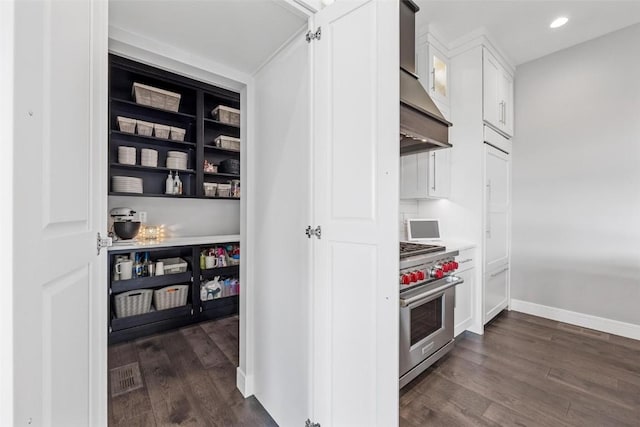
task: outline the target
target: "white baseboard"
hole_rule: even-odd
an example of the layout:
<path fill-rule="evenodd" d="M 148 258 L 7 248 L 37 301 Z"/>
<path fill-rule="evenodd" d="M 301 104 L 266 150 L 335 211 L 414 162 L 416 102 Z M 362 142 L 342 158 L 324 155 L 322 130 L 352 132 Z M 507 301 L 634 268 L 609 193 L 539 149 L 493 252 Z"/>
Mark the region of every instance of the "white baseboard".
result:
<path fill-rule="evenodd" d="M 241 393 L 245 398 L 252 396 L 254 394 L 253 379 L 252 375 L 247 375 L 238 367 L 236 371 L 236 383 L 237 387 Z"/>
<path fill-rule="evenodd" d="M 566 310 L 554 307 L 542 305 L 525 301 L 512 299 L 511 302 L 511 310 L 549 319 L 600 331 L 633 339 L 640 340 L 640 325 L 633 324 L 576 312 Z"/>

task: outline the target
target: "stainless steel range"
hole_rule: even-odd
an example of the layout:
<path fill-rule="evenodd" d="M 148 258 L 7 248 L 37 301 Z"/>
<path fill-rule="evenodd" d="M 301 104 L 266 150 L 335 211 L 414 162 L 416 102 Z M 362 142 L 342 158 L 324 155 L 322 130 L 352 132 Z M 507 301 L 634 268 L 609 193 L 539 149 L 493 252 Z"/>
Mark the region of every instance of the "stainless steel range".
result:
<path fill-rule="evenodd" d="M 454 320 L 455 286 L 464 282 L 453 274 L 458 267 L 455 257 L 459 251 L 448 251 L 442 246 L 400 242 L 400 273 L 399 277 L 400 297 L 400 388 L 402 388 L 450 350 L 454 341 Z"/>

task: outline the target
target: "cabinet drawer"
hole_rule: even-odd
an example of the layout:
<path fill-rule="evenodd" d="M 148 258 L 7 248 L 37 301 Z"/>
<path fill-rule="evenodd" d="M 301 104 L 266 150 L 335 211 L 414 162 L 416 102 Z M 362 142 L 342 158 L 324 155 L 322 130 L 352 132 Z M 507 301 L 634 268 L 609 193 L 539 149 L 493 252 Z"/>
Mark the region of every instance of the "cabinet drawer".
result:
<path fill-rule="evenodd" d="M 469 269 L 474 268 L 475 264 L 475 248 L 471 248 L 460 251 L 459 255 L 455 259 L 457 263 L 458 261 L 459 267 L 458 271 L 465 271 Z"/>

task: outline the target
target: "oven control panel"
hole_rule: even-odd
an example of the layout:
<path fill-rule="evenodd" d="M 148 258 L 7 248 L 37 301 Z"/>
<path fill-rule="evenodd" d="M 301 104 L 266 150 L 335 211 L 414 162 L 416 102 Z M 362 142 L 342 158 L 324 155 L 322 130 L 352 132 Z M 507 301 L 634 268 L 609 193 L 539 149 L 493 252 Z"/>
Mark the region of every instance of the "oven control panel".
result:
<path fill-rule="evenodd" d="M 457 270 L 459 267 L 458 263 L 453 259 L 446 259 L 429 266 L 423 266 L 416 268 L 411 268 L 400 272 L 399 283 L 404 286 L 410 286 L 433 280 L 442 278 L 447 275 Z"/>

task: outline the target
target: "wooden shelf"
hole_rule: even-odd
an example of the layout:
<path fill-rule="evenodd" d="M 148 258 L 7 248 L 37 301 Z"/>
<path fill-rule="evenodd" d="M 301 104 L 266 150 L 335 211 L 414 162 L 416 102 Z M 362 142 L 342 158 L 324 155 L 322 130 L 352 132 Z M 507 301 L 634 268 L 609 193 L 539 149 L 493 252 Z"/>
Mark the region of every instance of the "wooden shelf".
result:
<path fill-rule="evenodd" d="M 202 301 L 201 304 L 203 311 L 207 311 L 219 309 L 223 308 L 232 307 L 238 304 L 239 300 L 239 295 L 234 295 L 232 296 L 224 297 L 206 301 Z"/>
<path fill-rule="evenodd" d="M 187 304 L 187 305 L 164 310 L 151 311 L 151 312 L 143 314 L 118 318 L 117 319 L 114 315 L 111 320 L 111 328 L 113 331 L 117 331 L 138 326 L 146 325 L 155 322 L 180 317 L 191 316 L 192 304 Z"/>
<path fill-rule="evenodd" d="M 217 276 L 228 276 L 239 275 L 239 265 L 235 265 L 231 266 L 209 269 L 205 269 L 201 270 L 201 275 L 203 279 L 208 280 L 212 279 Z"/>
<path fill-rule="evenodd" d="M 171 171 L 173 172 L 177 172 L 180 174 L 190 174 L 195 175 L 197 171 L 190 169 L 184 170 L 167 168 L 165 167 L 151 167 L 139 165 L 132 165 L 116 163 L 112 163 L 110 167 L 120 169 L 141 170 L 155 172 L 162 172 L 164 175 Z"/>
<path fill-rule="evenodd" d="M 236 129 L 240 129 L 240 126 L 238 126 L 218 121 L 213 119 L 207 118 L 206 117 L 202 120 L 204 120 L 205 124 L 208 124 L 216 126 L 229 128 Z"/>
<path fill-rule="evenodd" d="M 231 178 L 240 179 L 240 175 L 224 173 L 218 173 L 208 172 L 204 172 L 204 175 L 207 176 L 211 176 L 226 177 Z"/>
<path fill-rule="evenodd" d="M 172 195 L 162 194 L 140 193 L 135 193 L 113 192 L 109 192 L 109 196 L 119 196 L 142 197 L 154 197 L 177 198 L 204 198 L 196 195 Z"/>
<path fill-rule="evenodd" d="M 205 144 L 204 146 L 205 150 L 205 151 L 221 153 L 222 154 L 227 154 L 239 156 L 240 155 L 240 151 L 227 149 Z"/>
<path fill-rule="evenodd" d="M 189 114 L 180 112 L 175 112 L 163 109 L 145 105 L 139 104 L 134 101 L 111 97 L 110 100 L 113 103 L 131 106 L 138 107 L 142 110 L 146 110 L 152 112 L 160 112 L 169 114 L 184 118 L 195 119 L 196 115 Z"/>
<path fill-rule="evenodd" d="M 192 142 L 186 141 L 179 141 L 152 136 L 148 136 L 136 134 L 129 133 L 116 130 L 111 130 L 110 132 L 112 136 L 118 139 L 122 137 L 137 139 L 149 144 L 156 145 L 174 145 L 177 147 L 184 147 L 195 148 L 197 144 Z"/>
<path fill-rule="evenodd" d="M 160 276 L 135 278 L 129 280 L 111 281 L 111 290 L 113 294 L 115 294 L 132 290 L 168 286 L 174 284 L 180 284 L 188 282 L 190 283 L 192 278 L 192 271 L 188 271 L 184 273 L 168 274 Z"/>

